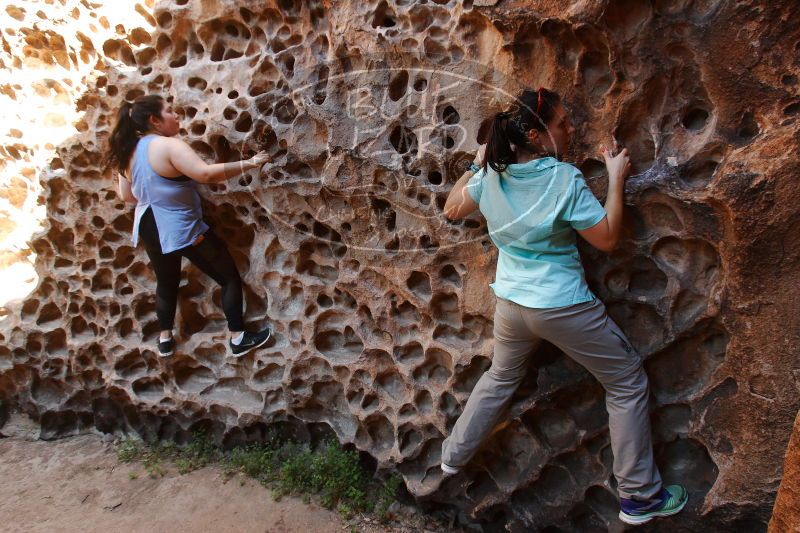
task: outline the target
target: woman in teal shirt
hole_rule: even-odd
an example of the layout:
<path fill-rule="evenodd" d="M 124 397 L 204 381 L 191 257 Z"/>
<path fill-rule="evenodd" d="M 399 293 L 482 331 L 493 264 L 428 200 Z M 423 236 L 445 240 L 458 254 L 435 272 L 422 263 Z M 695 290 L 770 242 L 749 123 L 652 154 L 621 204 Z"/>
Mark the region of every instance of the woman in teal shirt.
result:
<path fill-rule="evenodd" d="M 641 524 L 655 517 L 674 515 L 684 507 L 689 495 L 681 485 L 663 486 L 653 455 L 648 408 L 648 384 L 640 355 L 634 350 L 619 327 L 608 317 L 604 305 L 589 291 L 576 245 L 576 232 L 598 249 L 609 252 L 616 246 L 621 230 L 624 181 L 631 167 L 626 149 L 615 155 L 602 149 L 609 176 L 607 201 L 603 207 L 589 190 L 578 168 L 558 160 L 566 151 L 574 130 L 557 94 L 545 89 L 524 91 L 518 98 L 518 108 L 495 115 L 481 168 L 474 164 L 453 188 L 443 209 L 448 219 L 459 219 L 478 209 L 486 219 L 490 237 L 498 249 L 497 273 L 492 287 L 497 299 L 494 323 L 495 344 L 492 365 L 478 381 L 462 413 L 442 447 L 442 470 L 449 475 L 456 474 L 469 460 L 497 422 L 499 416 L 525 375 L 526 360 L 542 339 L 549 341 L 592 373 L 605 388 L 611 442 L 620 503 L 620 519 L 629 524 Z"/>

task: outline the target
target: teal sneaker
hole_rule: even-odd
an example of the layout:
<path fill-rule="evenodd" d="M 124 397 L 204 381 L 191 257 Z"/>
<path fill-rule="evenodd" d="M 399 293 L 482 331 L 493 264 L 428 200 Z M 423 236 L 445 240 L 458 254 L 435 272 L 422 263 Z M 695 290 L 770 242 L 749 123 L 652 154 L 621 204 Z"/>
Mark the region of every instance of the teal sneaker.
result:
<path fill-rule="evenodd" d="M 682 485 L 671 485 L 662 489 L 658 495 L 648 500 L 638 500 L 622 498 L 620 504 L 621 509 L 619 515 L 620 520 L 626 524 L 635 525 L 643 524 L 657 517 L 663 517 L 675 515 L 683 509 L 688 501 L 688 493 Z"/>

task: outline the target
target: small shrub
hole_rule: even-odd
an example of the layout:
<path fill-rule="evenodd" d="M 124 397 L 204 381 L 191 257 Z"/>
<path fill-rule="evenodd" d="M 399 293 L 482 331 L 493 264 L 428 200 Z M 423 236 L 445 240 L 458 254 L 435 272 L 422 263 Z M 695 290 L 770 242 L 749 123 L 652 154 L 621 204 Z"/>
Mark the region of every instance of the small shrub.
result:
<path fill-rule="evenodd" d="M 117 455 L 119 460 L 124 463 L 129 463 L 139 459 L 143 451 L 143 446 L 141 442 L 134 439 L 125 438 L 127 439 L 122 440 L 118 446 Z"/>
<path fill-rule="evenodd" d="M 213 441 L 206 436 L 204 432 L 199 432 L 193 435 L 190 441 L 184 448 L 180 448 L 175 451 L 176 459 L 176 464 L 180 473 L 184 474 L 208 465 L 220 459 L 221 455 L 219 449 L 215 447 Z"/>
<path fill-rule="evenodd" d="M 313 457 L 312 452 L 307 447 L 297 445 L 295 454 L 290 455 L 282 461 L 280 469 L 280 475 L 277 481 L 277 489 L 279 493 L 285 494 L 309 492 L 312 491 L 312 474 L 311 465 Z M 286 455 L 288 445 L 281 448 L 282 455 Z"/>
<path fill-rule="evenodd" d="M 394 501 L 396 501 L 398 489 L 402 484 L 402 477 L 396 474 L 394 474 L 382 484 L 378 492 L 378 496 L 375 507 L 375 511 L 381 521 L 386 521 L 388 509 Z"/>
<path fill-rule="evenodd" d="M 268 445 L 262 444 L 257 444 L 242 448 L 236 448 L 232 450 L 226 458 L 225 464 L 225 468 L 228 473 L 239 471 L 254 479 L 264 484 L 275 479 L 275 475 L 280 466 L 277 460 L 277 451 Z"/>
<path fill-rule="evenodd" d="M 323 507 L 336 510 L 347 518 L 358 512 L 366 513 L 375 510 L 379 519 L 384 520 L 402 482 L 402 477 L 395 475 L 381 483 L 373 481 L 361 465 L 357 451 L 344 449 L 337 441 L 326 442 L 319 450 L 313 452 L 307 444 L 279 440 L 274 434 L 263 443 L 236 448 L 224 454 L 204 433 L 196 433 L 185 447 L 180 448 L 171 442 L 146 445 L 139 440 L 125 439 L 118 445 L 118 460 L 127 463 L 139 460 L 152 478 L 166 475 L 165 462 L 172 462 L 181 474 L 215 463 L 221 463 L 227 476 L 240 472 L 271 488 L 274 499 L 279 500 L 283 494 L 299 495 L 305 503 L 310 502 L 311 494 L 317 494 Z M 136 479 L 136 473 L 130 473 L 131 479 Z"/>
<path fill-rule="evenodd" d="M 319 493 L 322 506 L 330 509 L 339 508 L 343 510 L 343 514 L 350 514 L 356 511 L 368 512 L 372 507 L 366 493 L 369 480 L 359 462 L 357 452 L 343 449 L 338 442 L 327 442 L 320 452 L 316 453 L 304 448 L 283 463 L 278 488 L 285 493 Z"/>

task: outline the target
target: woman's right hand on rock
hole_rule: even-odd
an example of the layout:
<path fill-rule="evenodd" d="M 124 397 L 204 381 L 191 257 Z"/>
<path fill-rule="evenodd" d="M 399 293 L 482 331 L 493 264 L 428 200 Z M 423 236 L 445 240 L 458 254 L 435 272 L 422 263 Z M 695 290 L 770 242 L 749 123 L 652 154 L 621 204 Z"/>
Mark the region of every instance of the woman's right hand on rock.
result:
<path fill-rule="evenodd" d="M 605 147 L 601 147 L 601 153 L 604 159 L 610 180 L 624 180 L 628 175 L 631 168 L 630 159 L 627 148 L 623 148 L 618 154 L 614 155 Z"/>

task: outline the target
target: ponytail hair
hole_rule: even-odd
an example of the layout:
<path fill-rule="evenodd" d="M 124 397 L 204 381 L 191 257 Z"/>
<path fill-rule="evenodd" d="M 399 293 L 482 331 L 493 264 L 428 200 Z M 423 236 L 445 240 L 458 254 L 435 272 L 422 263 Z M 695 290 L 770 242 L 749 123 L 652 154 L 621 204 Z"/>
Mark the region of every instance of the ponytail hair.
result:
<path fill-rule="evenodd" d="M 141 136 L 150 129 L 149 118 L 153 117 L 160 118 L 164 103 L 164 99 L 159 95 L 147 95 L 137 98 L 133 103 L 125 101 L 118 111 L 117 120 L 109 139 L 109 145 L 106 157 L 106 163 L 114 168 L 123 175 L 127 172 L 128 165 L 131 157 Z"/>
<path fill-rule="evenodd" d="M 484 172 L 489 167 L 499 173 L 504 172 L 508 165 L 516 162 L 516 154 L 512 145 L 532 152 L 536 149 L 530 145 L 527 135 L 530 130 L 547 131 L 547 125 L 555 115 L 555 110 L 560 100 L 559 94 L 541 87 L 538 91 L 528 89 L 524 90 L 517 99 L 518 106 L 511 110 L 497 113 L 492 121 L 483 164 Z"/>

